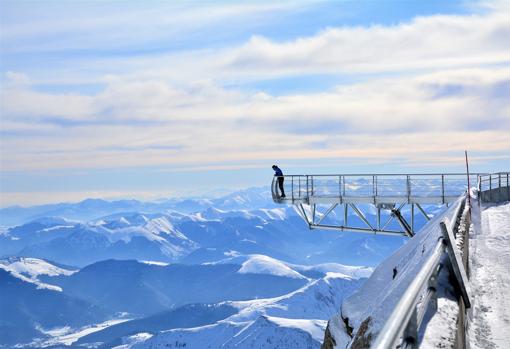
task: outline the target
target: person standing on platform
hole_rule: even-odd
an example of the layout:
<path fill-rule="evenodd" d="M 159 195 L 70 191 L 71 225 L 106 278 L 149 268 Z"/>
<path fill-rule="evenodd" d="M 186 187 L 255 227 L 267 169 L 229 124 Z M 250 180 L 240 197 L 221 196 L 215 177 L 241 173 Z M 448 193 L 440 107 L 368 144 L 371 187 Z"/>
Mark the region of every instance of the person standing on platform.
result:
<path fill-rule="evenodd" d="M 272 168 L 275 172 L 275 175 L 273 176 L 277 177 L 279 188 L 281 192 L 281 198 L 285 198 L 284 185 L 284 176 L 282 171 L 277 165 L 273 165 Z"/>

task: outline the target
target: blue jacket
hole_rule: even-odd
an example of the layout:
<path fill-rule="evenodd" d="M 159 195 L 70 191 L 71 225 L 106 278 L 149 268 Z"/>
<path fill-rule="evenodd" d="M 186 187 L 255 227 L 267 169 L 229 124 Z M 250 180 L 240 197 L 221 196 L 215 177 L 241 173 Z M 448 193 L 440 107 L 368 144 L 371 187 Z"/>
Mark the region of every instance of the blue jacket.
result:
<path fill-rule="evenodd" d="M 275 173 L 275 176 L 283 176 L 283 173 L 281 169 L 277 167 L 278 168 L 274 169 Z"/>

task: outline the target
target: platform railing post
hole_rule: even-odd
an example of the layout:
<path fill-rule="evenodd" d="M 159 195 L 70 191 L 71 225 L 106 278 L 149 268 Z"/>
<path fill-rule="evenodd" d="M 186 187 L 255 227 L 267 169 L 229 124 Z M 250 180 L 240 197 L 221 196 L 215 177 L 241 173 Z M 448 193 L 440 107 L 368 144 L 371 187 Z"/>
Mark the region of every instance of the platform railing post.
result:
<path fill-rule="evenodd" d="M 442 174 L 441 176 L 441 180 L 442 194 L 441 192 L 442 200 L 443 205 L 445 202 L 445 193 L 444 178 L 444 174 Z"/>
<path fill-rule="evenodd" d="M 414 206 L 415 206 L 413 202 L 411 205 L 411 231 L 414 235 L 415 216 L 414 211 Z"/>
<path fill-rule="evenodd" d="M 375 191 L 376 189 L 375 193 L 377 197 L 378 195 L 378 177 L 376 174 L 375 178 L 375 182 L 376 180 L 375 185 Z"/>
<path fill-rule="evenodd" d="M 294 176 L 292 176 L 291 179 L 291 193 L 292 201 L 294 201 Z"/>
<path fill-rule="evenodd" d="M 315 195 L 314 194 L 314 180 L 312 175 L 311 177 L 311 196 Z"/>
<path fill-rule="evenodd" d="M 343 187 L 343 191 L 342 196 L 345 197 L 345 183 L 346 179 L 345 175 L 341 176 L 343 177 L 343 185 L 342 183 Z"/>
<path fill-rule="evenodd" d="M 408 203 L 410 203 L 411 191 L 410 175 L 407 175 L 407 195 Z"/>
<path fill-rule="evenodd" d="M 375 200 L 376 192 L 375 179 L 375 175 L 373 175 L 372 178 L 372 193 L 374 197 L 374 201 Z"/>

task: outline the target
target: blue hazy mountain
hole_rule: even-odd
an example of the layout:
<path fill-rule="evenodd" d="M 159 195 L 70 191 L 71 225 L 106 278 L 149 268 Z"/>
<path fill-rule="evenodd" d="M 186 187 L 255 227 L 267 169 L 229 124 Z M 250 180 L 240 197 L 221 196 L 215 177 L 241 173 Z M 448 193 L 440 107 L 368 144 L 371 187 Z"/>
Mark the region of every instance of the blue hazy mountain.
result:
<path fill-rule="evenodd" d="M 302 286 L 308 281 L 305 277 L 301 278 L 263 274 L 250 274 L 237 273 L 241 266 L 233 264 L 201 265 L 183 265 L 179 264 L 161 265 L 156 265 L 135 261 L 127 261 L 107 260 L 90 265 L 69 276 L 61 276 L 43 279 L 47 282 L 60 287 L 70 296 L 88 301 L 107 309 L 112 313 L 121 312 L 127 312 L 138 316 L 150 314 L 192 303 L 214 303 L 229 300 L 244 300 L 258 298 L 274 297 L 285 294 Z"/>
<path fill-rule="evenodd" d="M 56 288 L 17 277 L 0 267 L 0 344 L 11 345 L 30 341 L 34 337 L 43 336 L 39 328 L 49 329 L 55 327 L 69 326 L 77 327 L 92 323 L 99 322 L 107 317 L 107 312 L 102 308 L 84 300 L 69 296 Z"/>
<path fill-rule="evenodd" d="M 89 221 L 101 217 L 121 212 L 159 213 L 171 210 L 187 213 L 202 211 L 210 207 L 215 207 L 223 210 L 246 209 L 274 207 L 273 203 L 268 201 L 272 196 L 267 188 L 251 188 L 243 190 L 218 198 L 211 199 L 197 198 L 175 199 L 162 200 L 155 202 L 144 202 L 137 200 L 118 200 L 110 201 L 99 199 L 87 199 L 77 203 L 64 203 L 40 205 L 30 207 L 12 206 L 0 209 L 0 226 L 11 226 L 20 225 L 44 217 L 65 217 L 70 220 Z"/>
<path fill-rule="evenodd" d="M 0 230 L 0 267 L 3 304 L 0 316 L 0 348 L 37 339 L 31 346 L 44 347 L 80 339 L 77 345 L 101 342 L 104 347 L 141 342 L 140 347 L 165 347 L 166 341 L 202 345 L 213 335 L 221 343 L 236 345 L 236 340 L 246 340 L 256 347 L 264 341 L 285 344 L 301 342 L 319 348 L 326 320 L 337 311 L 341 300 L 359 287 L 370 270 L 340 264 L 374 266 L 403 244 L 407 238 L 331 231 L 310 230 L 291 206 L 275 206 L 267 189 L 254 188 L 214 199 L 167 200 L 151 203 L 128 200 L 114 201 L 88 200 L 75 204 L 44 205 L 31 208 L 9 208 L 1 210 L 0 217 L 24 223 Z M 375 212 L 368 207 L 360 207 L 369 221 L 375 223 Z M 356 227 L 365 224 L 351 211 L 348 222 Z M 326 223 L 341 220 L 340 213 L 332 212 Z M 132 320 L 114 325 L 98 323 L 105 321 L 125 321 L 126 317 Z M 416 218 L 416 226 L 424 225 L 425 218 Z M 73 340 L 57 333 L 69 332 Z M 388 228 L 399 228 L 394 221 Z M 60 310 L 52 314 L 52 307 Z M 76 335 L 81 331 L 89 335 Z"/>
<path fill-rule="evenodd" d="M 238 309 L 228 304 L 202 304 L 189 304 L 170 310 L 161 312 L 154 315 L 139 319 L 129 321 L 114 325 L 100 331 L 81 337 L 76 344 L 89 343 L 104 343 L 103 348 L 111 348 L 122 344 L 119 338 L 142 332 L 155 334 L 161 331 L 177 328 L 189 328 L 202 326 L 215 323 L 237 313 Z"/>
<path fill-rule="evenodd" d="M 354 262 L 366 265 L 374 265 L 403 243 L 406 238 L 353 234 L 348 232 L 310 231 L 307 226 L 291 207 L 228 211 L 210 207 L 201 212 L 190 214 L 177 212 L 155 213 L 121 212 L 84 223 L 58 218 L 41 218 L 23 225 L 7 229 L 0 237 L 0 256 L 16 255 L 46 259 L 65 264 L 83 266 L 106 259 L 126 259 L 149 260 L 165 262 L 202 263 L 221 259 L 232 251 L 243 254 L 262 254 L 295 263 L 312 263 L 335 262 L 349 264 Z M 350 223 L 357 226 L 363 224 L 355 215 L 349 215 Z M 368 219 L 375 220 L 374 216 L 367 212 Z M 423 223 L 417 220 L 416 225 Z"/>

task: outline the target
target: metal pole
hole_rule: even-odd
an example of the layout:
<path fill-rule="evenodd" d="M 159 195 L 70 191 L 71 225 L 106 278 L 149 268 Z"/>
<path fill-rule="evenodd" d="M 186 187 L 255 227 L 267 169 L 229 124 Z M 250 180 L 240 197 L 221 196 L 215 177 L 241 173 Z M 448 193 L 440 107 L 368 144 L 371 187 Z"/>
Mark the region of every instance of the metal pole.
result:
<path fill-rule="evenodd" d="M 407 193 L 408 203 L 410 203 L 411 190 L 410 183 L 410 177 L 411 176 L 407 175 Z"/>
<path fill-rule="evenodd" d="M 469 168 L 468 159 L 467 150 L 465 150 L 465 157 L 466 165 L 467 181 L 468 185 L 467 194 L 469 206 L 471 207 L 470 196 L 470 183 L 469 172 Z"/>
<path fill-rule="evenodd" d="M 306 197 L 309 204 L 309 179 L 308 177 L 310 176 L 306 175 Z"/>
<path fill-rule="evenodd" d="M 292 201 L 294 201 L 294 176 L 292 176 L 291 179 L 291 193 Z"/>
<path fill-rule="evenodd" d="M 414 207 L 415 205 L 413 204 L 415 203 L 411 204 L 411 230 L 414 235 L 414 219 L 415 221 Z"/>
<path fill-rule="evenodd" d="M 380 230 L 381 230 L 381 220 L 380 222 L 381 216 L 381 208 L 379 207 L 377 207 L 377 229 Z"/>
<path fill-rule="evenodd" d="M 445 195 L 444 180 L 444 174 L 441 175 L 442 187 L 442 202 L 444 205 L 445 201 Z"/>
<path fill-rule="evenodd" d="M 372 178 L 373 184 L 372 182 L 373 189 L 373 193 L 374 197 L 376 196 L 376 192 L 375 179 L 375 175 L 373 175 Z"/>
<path fill-rule="evenodd" d="M 506 176 L 507 178 L 507 199 L 509 199 L 510 201 L 510 193 L 509 178 L 509 174 L 508 172 Z"/>
<path fill-rule="evenodd" d="M 489 174 L 489 199 L 492 203 L 492 174 Z"/>

